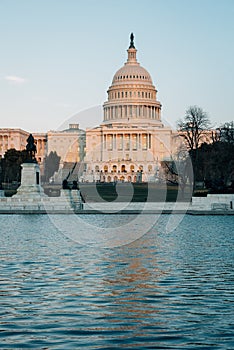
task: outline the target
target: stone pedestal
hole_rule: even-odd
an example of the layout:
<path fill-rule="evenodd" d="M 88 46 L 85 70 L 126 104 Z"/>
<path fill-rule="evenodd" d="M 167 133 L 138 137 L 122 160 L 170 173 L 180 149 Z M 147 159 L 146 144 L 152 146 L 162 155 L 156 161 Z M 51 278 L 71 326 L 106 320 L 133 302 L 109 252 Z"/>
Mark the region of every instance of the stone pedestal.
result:
<path fill-rule="evenodd" d="M 5 190 L 0 190 L 0 197 L 4 197 L 5 196 L 4 191 Z"/>
<path fill-rule="evenodd" d="M 43 197 L 41 196 L 46 196 L 43 189 L 40 184 L 40 169 L 38 164 L 36 163 L 24 163 L 20 166 L 22 166 L 21 177 L 21 184 L 17 191 L 16 195 L 13 197 L 20 197 L 37 199 Z"/>

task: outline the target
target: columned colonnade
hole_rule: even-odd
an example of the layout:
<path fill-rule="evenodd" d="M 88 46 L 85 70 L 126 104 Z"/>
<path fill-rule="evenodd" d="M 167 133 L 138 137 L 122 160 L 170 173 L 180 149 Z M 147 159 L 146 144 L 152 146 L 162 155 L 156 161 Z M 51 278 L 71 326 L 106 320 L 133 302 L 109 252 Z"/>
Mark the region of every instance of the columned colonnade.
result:
<path fill-rule="evenodd" d="M 101 136 L 103 137 L 102 142 L 102 146 L 105 151 L 115 151 L 113 150 L 122 151 L 131 151 L 146 150 L 150 150 L 152 147 L 152 137 L 151 133 L 147 132 L 128 132 L 130 131 L 122 133 L 121 132 L 109 133 L 105 133 Z"/>
<path fill-rule="evenodd" d="M 121 105 L 117 106 L 105 106 L 104 111 L 104 121 L 110 120 L 118 118 L 122 119 L 131 118 L 144 118 L 148 119 L 161 120 L 161 110 L 159 107 L 146 105 Z"/>

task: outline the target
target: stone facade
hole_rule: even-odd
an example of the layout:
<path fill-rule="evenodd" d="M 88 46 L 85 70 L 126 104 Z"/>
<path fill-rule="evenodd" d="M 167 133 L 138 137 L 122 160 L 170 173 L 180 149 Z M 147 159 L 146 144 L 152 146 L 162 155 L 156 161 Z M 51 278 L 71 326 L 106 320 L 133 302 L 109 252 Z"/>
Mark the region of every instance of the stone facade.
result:
<path fill-rule="evenodd" d="M 81 178 L 82 181 L 101 181 L 105 182 L 120 181 L 127 181 L 131 182 L 142 181 L 156 181 L 157 179 L 161 161 L 167 159 L 171 159 L 174 132 L 171 128 L 164 125 L 161 119 L 161 104 L 157 99 L 157 91 L 148 72 L 137 61 L 136 55 L 137 51 L 132 43 L 128 50 L 128 59 L 124 66 L 117 71 L 108 90 L 108 100 L 104 103 L 103 108 L 104 119 L 100 126 L 96 128 L 86 130 L 86 155 L 85 159 L 86 167 L 86 173 Z"/>
<path fill-rule="evenodd" d="M 80 162 L 84 158 L 85 144 L 85 131 L 79 128 L 79 124 L 69 124 L 69 128 L 65 130 L 61 131 L 48 131 L 47 136 L 47 155 L 52 151 L 57 153 L 61 158 L 61 165 L 65 162 L 72 163 Z"/>
<path fill-rule="evenodd" d="M 68 129 L 61 131 L 49 131 L 46 133 L 33 133 L 34 138 L 37 149 L 36 158 L 38 163 L 40 167 L 41 172 L 43 173 L 45 157 L 48 156 L 51 151 L 56 152 L 61 157 L 60 166 L 62 169 L 64 162 L 74 163 L 79 162 L 84 159 L 85 145 L 85 131 L 79 128 L 79 124 L 70 124 Z M 13 148 L 17 150 L 21 151 L 25 149 L 27 143 L 27 139 L 30 133 L 21 129 L 0 128 L 0 158 L 3 157 L 6 151 Z"/>
<path fill-rule="evenodd" d="M 20 129 L 4 128 L 0 128 L 0 158 L 4 157 L 5 152 L 10 149 L 15 149 L 21 151 L 25 149 L 27 143 L 27 139 L 30 133 L 24 130 Z M 33 133 L 34 138 L 37 149 L 36 158 L 39 164 L 43 164 L 44 159 L 46 155 L 47 145 L 47 134 L 45 133 Z"/>
<path fill-rule="evenodd" d="M 31 198 L 35 199 L 44 196 L 44 191 L 40 183 L 40 169 L 38 164 L 36 163 L 24 163 L 20 166 L 22 167 L 21 174 L 21 184 L 17 191 L 16 195 L 13 196 L 13 198 L 17 198 L 18 197 L 23 198 L 27 200 Z"/>

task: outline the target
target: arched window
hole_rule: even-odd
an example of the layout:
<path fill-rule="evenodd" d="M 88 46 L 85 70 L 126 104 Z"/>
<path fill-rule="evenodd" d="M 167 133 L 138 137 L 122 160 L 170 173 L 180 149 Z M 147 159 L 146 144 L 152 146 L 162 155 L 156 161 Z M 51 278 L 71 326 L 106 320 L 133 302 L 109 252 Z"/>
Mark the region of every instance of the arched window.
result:
<path fill-rule="evenodd" d="M 130 165 L 130 171 L 133 172 L 134 172 L 135 167 L 133 166 L 135 165 Z"/>
<path fill-rule="evenodd" d="M 95 172 L 99 172 L 99 166 L 97 164 L 95 167 Z"/>
<path fill-rule="evenodd" d="M 104 172 L 107 173 L 108 171 L 108 166 L 106 165 L 104 165 Z"/>
<path fill-rule="evenodd" d="M 125 167 L 125 165 L 121 165 L 121 172 L 126 172 Z"/>
<path fill-rule="evenodd" d="M 115 165 L 113 165 L 112 169 L 115 174 L 117 171 L 117 166 Z"/>

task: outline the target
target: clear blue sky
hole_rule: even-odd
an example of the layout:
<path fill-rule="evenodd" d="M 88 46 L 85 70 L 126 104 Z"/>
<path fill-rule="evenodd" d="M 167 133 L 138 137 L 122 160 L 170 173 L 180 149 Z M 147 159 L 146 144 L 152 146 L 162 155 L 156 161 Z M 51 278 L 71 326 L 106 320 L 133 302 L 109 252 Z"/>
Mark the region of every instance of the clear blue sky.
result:
<path fill-rule="evenodd" d="M 130 33 L 135 32 L 135 45 L 138 50 L 138 61 L 149 71 L 158 91 L 158 98 L 163 106 L 162 116 L 172 124 L 184 114 L 187 107 L 191 105 L 197 105 L 207 111 L 213 124 L 218 125 L 223 122 L 233 120 L 234 100 L 234 0 L 228 0 L 146 0 L 142 1 L 122 0 L 83 0 L 0 0 L 0 127 L 19 127 L 32 132 L 56 129 L 70 117 L 76 113 L 94 106 L 102 105 L 107 96 L 106 92 L 116 70 L 122 66 L 126 60 Z M 102 116 L 98 118 L 91 114 L 86 120 L 87 127 L 101 122 Z"/>

